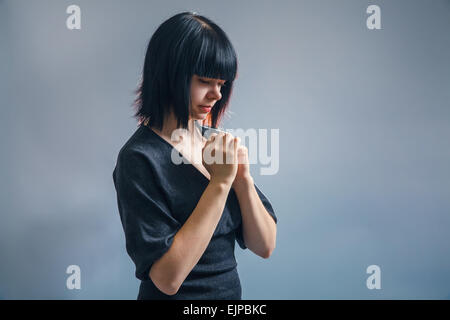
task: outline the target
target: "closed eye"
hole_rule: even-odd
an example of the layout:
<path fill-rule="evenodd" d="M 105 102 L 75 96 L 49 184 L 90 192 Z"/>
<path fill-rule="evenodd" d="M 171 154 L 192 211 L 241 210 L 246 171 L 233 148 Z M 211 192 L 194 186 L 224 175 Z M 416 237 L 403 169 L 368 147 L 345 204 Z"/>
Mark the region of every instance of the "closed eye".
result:
<path fill-rule="evenodd" d="M 206 81 L 206 80 L 199 79 L 201 83 L 208 84 L 210 84 L 210 81 Z M 225 86 L 225 83 L 221 84 L 223 83 L 219 83 L 219 84 L 221 87 Z"/>

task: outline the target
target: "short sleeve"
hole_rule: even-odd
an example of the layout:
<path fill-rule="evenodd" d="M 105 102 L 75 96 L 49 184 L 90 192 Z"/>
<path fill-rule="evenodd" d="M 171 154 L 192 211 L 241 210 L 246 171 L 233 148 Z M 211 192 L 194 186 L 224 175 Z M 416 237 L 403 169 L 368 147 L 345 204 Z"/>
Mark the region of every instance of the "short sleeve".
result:
<path fill-rule="evenodd" d="M 271 215 L 275 222 L 276 224 L 277 222 L 277 218 L 274 212 L 272 205 L 269 200 L 261 191 L 254 183 L 254 185 L 258 195 L 267 211 Z M 247 249 L 243 236 L 243 227 L 242 222 L 238 228 L 237 227 L 236 234 L 236 240 L 239 245 L 242 249 Z"/>
<path fill-rule="evenodd" d="M 116 167 L 113 172 L 113 178 L 116 190 L 118 207 L 123 228 L 125 233 L 126 247 L 127 252 L 136 266 L 135 276 L 141 280 L 149 280 L 149 272 L 153 263 L 165 254 L 173 243 L 174 237 L 180 228 L 180 224 L 171 214 L 164 196 L 159 188 L 160 184 L 152 170 L 149 159 L 139 151 L 120 151 Z"/>

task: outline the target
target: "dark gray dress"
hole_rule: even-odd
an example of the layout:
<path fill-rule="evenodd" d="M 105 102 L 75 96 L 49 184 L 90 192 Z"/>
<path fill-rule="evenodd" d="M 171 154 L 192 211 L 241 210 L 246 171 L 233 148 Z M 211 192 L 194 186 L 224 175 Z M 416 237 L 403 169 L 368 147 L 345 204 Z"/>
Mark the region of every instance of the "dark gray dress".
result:
<path fill-rule="evenodd" d="M 138 299 L 165 299 L 169 300 L 188 299 L 198 300 L 203 299 L 217 300 L 222 299 L 240 300 L 242 291 L 234 253 L 235 239 L 242 249 L 246 249 L 243 238 L 241 213 L 237 197 L 233 189 L 230 189 L 224 210 L 210 242 L 200 260 L 187 277 L 176 294 L 171 296 L 163 293 L 155 286 L 149 276 L 149 271 L 153 263 L 168 251 L 177 232 L 183 225 L 195 208 L 209 181 L 199 170 L 190 163 L 176 164 L 171 161 L 173 146 L 148 127 L 141 124 L 119 152 L 113 178 L 117 194 L 118 209 L 125 234 L 126 250 L 136 266 L 135 276 L 141 280 Z M 259 189 L 255 186 L 262 203 L 273 218 L 277 222 L 272 205 Z"/>

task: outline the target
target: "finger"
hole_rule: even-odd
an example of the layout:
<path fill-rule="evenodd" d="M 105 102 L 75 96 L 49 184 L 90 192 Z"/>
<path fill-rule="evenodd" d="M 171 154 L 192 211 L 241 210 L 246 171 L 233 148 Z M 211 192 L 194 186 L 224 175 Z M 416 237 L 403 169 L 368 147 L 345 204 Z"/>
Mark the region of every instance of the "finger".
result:
<path fill-rule="evenodd" d="M 224 147 L 223 142 L 223 133 L 215 133 L 215 137 L 214 138 L 210 143 L 212 147 L 213 148 L 219 150 L 223 150 Z"/>
<path fill-rule="evenodd" d="M 237 150 L 240 145 L 240 143 L 241 139 L 239 137 L 235 137 L 234 140 L 235 146 L 235 150 Z"/>
<path fill-rule="evenodd" d="M 222 149 L 226 148 L 226 144 L 227 138 L 226 133 L 219 133 L 219 134 L 216 140 L 217 140 L 217 144 L 218 143 L 220 148 Z"/>
<path fill-rule="evenodd" d="M 208 138 L 204 144 L 204 147 L 209 146 L 207 145 L 213 144 L 216 139 L 216 136 L 219 134 L 215 133 L 212 133 Z"/>
<path fill-rule="evenodd" d="M 218 133 L 213 133 L 209 136 L 208 141 L 214 141 L 216 137 L 217 135 L 218 137 Z"/>
<path fill-rule="evenodd" d="M 226 149 L 229 150 L 234 150 L 234 137 L 229 133 L 227 133 L 225 137 L 225 141 L 224 141 Z"/>
<path fill-rule="evenodd" d="M 240 144 L 239 146 L 240 140 L 240 138 L 239 137 L 235 137 L 233 140 L 234 144 L 234 154 L 235 160 L 239 165 L 239 150 Z"/>
<path fill-rule="evenodd" d="M 232 136 L 231 134 L 227 132 L 226 134 L 225 132 L 224 138 L 227 145 L 232 142 L 233 137 Z"/>

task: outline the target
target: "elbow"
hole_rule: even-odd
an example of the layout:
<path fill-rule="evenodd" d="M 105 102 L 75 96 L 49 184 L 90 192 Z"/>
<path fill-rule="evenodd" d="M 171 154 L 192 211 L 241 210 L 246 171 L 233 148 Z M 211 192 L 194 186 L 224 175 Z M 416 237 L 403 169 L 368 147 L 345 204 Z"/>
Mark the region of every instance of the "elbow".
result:
<path fill-rule="evenodd" d="M 166 294 L 171 296 L 177 294 L 179 290 L 180 286 L 179 284 L 175 283 L 170 283 L 167 287 Z"/>
<path fill-rule="evenodd" d="M 271 256 L 271 251 L 266 251 L 265 253 L 261 255 L 262 258 L 267 259 Z"/>
<path fill-rule="evenodd" d="M 260 256 L 265 259 L 268 259 L 272 254 L 276 246 L 276 232 L 277 232 L 275 223 L 273 223 L 274 230 L 273 231 L 273 238 L 269 242 L 265 244 L 265 248 L 261 255 Z"/>
<path fill-rule="evenodd" d="M 259 248 L 247 247 L 254 253 L 258 256 L 264 259 L 268 259 L 272 254 L 275 248 L 275 245 L 267 246 Z"/>
<path fill-rule="evenodd" d="M 157 286 L 160 291 L 166 295 L 172 296 L 176 294 L 178 291 L 179 287 L 175 285 L 171 284 L 161 284 L 163 283 L 156 284 L 155 282 L 155 286 Z"/>
<path fill-rule="evenodd" d="M 179 287 L 175 286 L 169 286 L 163 291 L 162 292 L 167 295 L 172 296 L 176 294 L 177 294 Z"/>
<path fill-rule="evenodd" d="M 261 256 L 262 258 L 267 259 L 271 256 L 273 251 L 274 251 L 275 247 L 271 247 L 271 248 L 266 249 Z"/>
<path fill-rule="evenodd" d="M 154 268 L 151 268 L 150 272 L 149 273 L 149 277 L 150 279 L 157 288 L 161 292 L 166 295 L 172 296 L 176 294 L 180 288 L 181 287 L 172 281 L 156 274 Z"/>
<path fill-rule="evenodd" d="M 179 290 L 179 286 L 169 282 L 165 282 L 156 280 L 155 279 L 150 277 L 151 280 L 160 292 L 161 291 L 163 294 L 171 296 L 175 295 L 178 291 Z"/>

